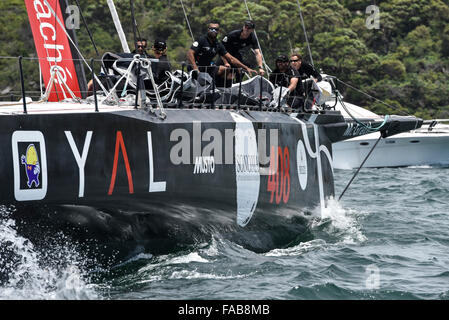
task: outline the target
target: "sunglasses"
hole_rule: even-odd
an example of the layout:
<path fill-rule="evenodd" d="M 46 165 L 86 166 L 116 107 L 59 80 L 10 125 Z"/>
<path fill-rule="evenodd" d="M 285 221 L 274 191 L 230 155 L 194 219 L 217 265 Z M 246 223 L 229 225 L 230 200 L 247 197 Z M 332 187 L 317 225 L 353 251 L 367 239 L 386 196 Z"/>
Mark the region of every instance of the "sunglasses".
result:
<path fill-rule="evenodd" d="M 290 62 L 295 62 L 302 61 L 298 59 L 296 60 L 290 60 Z"/>
<path fill-rule="evenodd" d="M 207 28 L 211 31 L 218 32 L 219 30 L 219 28 L 209 28 L 211 27 Z"/>
<path fill-rule="evenodd" d="M 137 48 L 146 48 L 146 46 L 141 45 L 137 45 Z"/>

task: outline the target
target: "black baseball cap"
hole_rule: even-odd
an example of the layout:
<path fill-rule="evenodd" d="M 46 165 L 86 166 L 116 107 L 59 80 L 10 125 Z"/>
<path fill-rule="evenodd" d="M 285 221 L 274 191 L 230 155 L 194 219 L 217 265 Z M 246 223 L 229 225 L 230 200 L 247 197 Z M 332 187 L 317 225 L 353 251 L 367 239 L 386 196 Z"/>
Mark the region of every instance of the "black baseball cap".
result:
<path fill-rule="evenodd" d="M 244 26 L 247 26 L 248 28 L 255 29 L 255 23 L 251 20 L 247 20 L 244 22 Z"/>
<path fill-rule="evenodd" d="M 279 62 L 289 62 L 289 58 L 285 55 L 279 55 L 276 59 L 276 63 Z"/>
<path fill-rule="evenodd" d="M 160 50 L 161 51 L 166 49 L 167 47 L 166 42 L 162 40 L 156 40 L 153 45 L 156 50 Z"/>

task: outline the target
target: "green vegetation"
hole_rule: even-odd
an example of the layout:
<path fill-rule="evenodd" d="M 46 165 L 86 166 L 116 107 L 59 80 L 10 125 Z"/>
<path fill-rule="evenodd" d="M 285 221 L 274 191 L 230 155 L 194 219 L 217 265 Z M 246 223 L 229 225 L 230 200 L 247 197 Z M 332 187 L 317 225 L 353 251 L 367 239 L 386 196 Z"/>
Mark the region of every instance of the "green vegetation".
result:
<path fill-rule="evenodd" d="M 379 113 L 387 114 L 409 113 L 425 118 L 449 118 L 449 0 L 398 0 L 376 1 L 380 11 L 380 29 L 368 29 L 366 22 L 370 15 L 364 11 L 373 1 L 353 0 L 300 0 L 315 65 L 325 73 L 337 76 L 341 80 L 354 86 L 387 103 L 387 106 L 341 84 L 339 88 L 346 100 Z M 307 49 L 296 0 L 250 0 L 248 4 L 267 63 L 272 66 L 277 55 L 299 50 L 308 61 Z M 134 0 L 139 32 L 152 42 L 156 37 L 166 39 L 169 47 L 169 56 L 176 66 L 185 59 L 185 54 L 192 41 L 179 0 Z M 0 56 L 15 56 L 36 57 L 35 49 L 23 0 L 0 1 Z M 207 0 L 201 1 L 183 0 L 193 33 L 197 37 L 206 31 L 206 24 L 211 20 L 219 21 L 224 32 L 239 28 L 248 16 L 244 2 L 237 0 Z M 119 52 L 121 47 L 105 0 L 80 0 L 81 7 L 101 54 L 107 51 Z M 17 61 L 0 59 L 0 95 L 8 95 L 11 91 L 20 90 Z M 116 5 L 130 45 L 133 39 L 129 0 L 115 0 Z M 86 58 L 96 57 L 85 28 L 82 24 L 77 33 L 80 48 Z M 27 90 L 39 90 L 38 71 L 28 60 L 24 65 L 27 76 L 26 82 Z"/>

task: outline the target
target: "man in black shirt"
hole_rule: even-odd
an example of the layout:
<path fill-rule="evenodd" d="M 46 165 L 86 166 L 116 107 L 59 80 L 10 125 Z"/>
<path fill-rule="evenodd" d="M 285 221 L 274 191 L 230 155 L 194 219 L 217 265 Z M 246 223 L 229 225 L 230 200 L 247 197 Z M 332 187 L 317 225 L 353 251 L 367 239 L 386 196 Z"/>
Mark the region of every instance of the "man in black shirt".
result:
<path fill-rule="evenodd" d="M 314 78 L 315 82 L 323 81 L 321 76 L 312 65 L 305 61 L 303 61 L 301 55 L 297 53 L 293 53 L 290 58 L 291 66 L 295 69 L 297 70 L 303 80 L 304 79 L 308 78 L 311 76 Z"/>
<path fill-rule="evenodd" d="M 289 64 L 289 58 L 285 55 L 280 55 L 276 60 L 276 67 L 270 75 L 269 80 L 275 85 L 285 87 L 289 90 L 289 96 L 287 99 L 287 104 L 293 108 L 299 108 L 301 101 L 295 98 L 292 94 L 295 90 L 298 84 L 299 80 L 299 74 L 296 69 L 292 68 Z"/>
<path fill-rule="evenodd" d="M 217 41 L 217 35 L 219 31 L 219 23 L 210 23 L 208 29 L 208 33 L 200 37 L 198 41 L 193 42 L 193 43 L 187 54 L 187 56 L 191 69 L 210 73 L 212 76 L 215 72 L 215 66 L 212 68 L 212 59 L 218 54 L 225 59 L 239 68 L 243 68 L 249 72 L 253 72 L 255 71 L 244 65 L 230 54 L 226 50 L 222 43 Z M 223 74 L 226 67 L 224 66 L 218 66 L 217 75 Z"/>
<path fill-rule="evenodd" d="M 312 77 L 315 82 L 322 81 L 322 77 L 316 69 L 312 65 L 305 61 L 303 61 L 302 56 L 298 53 L 293 53 L 290 57 L 290 62 L 292 67 L 298 72 L 299 76 L 299 82 L 293 94 L 294 96 L 299 97 L 304 100 L 307 97 L 307 108 L 311 108 L 313 104 L 312 84 L 309 80 L 303 83 L 302 79 L 303 81 Z"/>
<path fill-rule="evenodd" d="M 159 62 L 153 62 L 154 67 L 153 71 L 154 73 L 155 81 L 158 85 L 162 83 L 167 80 L 169 76 L 166 73 L 166 71 L 171 71 L 171 66 L 169 62 L 166 54 L 167 50 L 167 46 L 165 40 L 156 40 L 152 48 L 154 55 L 150 55 L 149 57 L 155 59 L 159 59 Z"/>
<path fill-rule="evenodd" d="M 270 75 L 269 80 L 275 85 L 282 86 L 288 88 L 289 92 L 293 92 L 296 88 L 298 81 L 299 75 L 297 71 L 289 65 L 289 58 L 285 55 L 280 55 L 276 60 L 276 67 Z"/>
<path fill-rule="evenodd" d="M 256 37 L 254 33 L 255 28 L 255 24 L 252 20 L 248 20 L 244 22 L 242 29 L 235 30 L 230 32 L 223 38 L 222 42 L 227 51 L 234 57 L 246 65 L 247 63 L 243 61 L 243 58 L 241 54 L 241 50 L 247 50 L 247 48 L 253 49 L 257 62 L 259 73 L 262 77 L 265 73 L 262 66 L 262 57 Z M 218 58 L 217 65 L 227 65 L 227 61 L 222 61 L 224 60 Z M 236 67 L 233 64 L 232 67 Z"/>

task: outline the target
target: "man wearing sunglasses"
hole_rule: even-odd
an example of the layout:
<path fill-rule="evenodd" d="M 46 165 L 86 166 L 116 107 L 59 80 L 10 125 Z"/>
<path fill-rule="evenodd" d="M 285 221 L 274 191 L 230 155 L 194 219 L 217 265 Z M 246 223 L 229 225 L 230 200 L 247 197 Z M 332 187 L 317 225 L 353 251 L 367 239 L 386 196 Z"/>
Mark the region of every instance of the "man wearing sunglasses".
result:
<path fill-rule="evenodd" d="M 194 41 L 187 54 L 187 58 L 190 64 L 189 68 L 195 70 L 202 72 L 207 72 L 212 75 L 216 72 L 217 75 L 222 75 L 227 67 L 223 66 L 219 66 L 217 71 L 215 66 L 212 65 L 212 61 L 217 54 L 224 58 L 238 68 L 242 68 L 249 72 L 256 72 L 243 64 L 229 53 L 228 53 L 223 44 L 217 41 L 217 37 L 219 30 L 219 23 L 210 23 L 208 27 L 208 31 L 206 35 L 201 36 L 198 41 Z"/>
<path fill-rule="evenodd" d="M 297 71 L 289 65 L 289 58 L 285 55 L 279 55 L 275 61 L 276 67 L 270 75 L 269 79 L 274 85 L 281 86 L 288 88 L 289 92 L 293 92 L 296 88 L 298 81 L 299 75 Z"/>
<path fill-rule="evenodd" d="M 298 71 L 299 75 L 304 79 L 308 78 L 311 76 L 314 78 L 315 82 L 322 81 L 322 77 L 321 76 L 312 65 L 307 62 L 302 60 L 302 56 L 298 53 L 293 53 L 290 57 L 290 61 L 291 65 L 294 69 Z"/>
<path fill-rule="evenodd" d="M 298 84 L 299 80 L 299 74 L 296 69 L 292 68 L 289 63 L 289 58 L 285 55 L 279 55 L 275 61 L 276 67 L 270 75 L 269 80 L 275 85 L 284 87 L 288 89 L 289 95 L 287 98 L 287 104 L 292 108 L 298 108 L 301 106 L 297 104 L 301 101 L 297 101 L 293 95 Z"/>
<path fill-rule="evenodd" d="M 322 77 L 316 69 L 312 65 L 305 61 L 303 61 L 302 56 L 298 53 L 293 53 L 290 57 L 290 61 L 291 67 L 297 71 L 299 76 L 299 81 L 292 95 L 296 97 L 296 99 L 301 99 L 302 101 L 306 100 L 306 108 L 309 109 L 312 107 L 313 103 L 312 84 L 311 80 L 303 82 L 302 80 L 306 80 L 312 77 L 314 82 L 322 81 Z"/>
<path fill-rule="evenodd" d="M 259 47 L 258 42 L 254 33 L 255 27 L 255 23 L 251 20 L 246 20 L 242 28 L 230 32 L 223 38 L 222 42 L 227 51 L 234 57 L 246 65 L 249 65 L 243 60 L 242 51 L 247 50 L 249 48 L 253 50 L 258 65 L 257 69 L 259 74 L 263 76 L 265 72 L 262 66 L 262 56 Z M 218 58 L 217 65 L 227 65 L 227 61 L 222 61 L 224 60 Z M 230 66 L 235 67 L 234 64 Z"/>
<path fill-rule="evenodd" d="M 148 54 L 146 50 L 147 48 L 147 40 L 143 38 L 138 38 L 135 45 L 136 47 L 136 49 L 132 51 L 133 54 L 137 54 L 145 56 L 148 56 Z"/>

